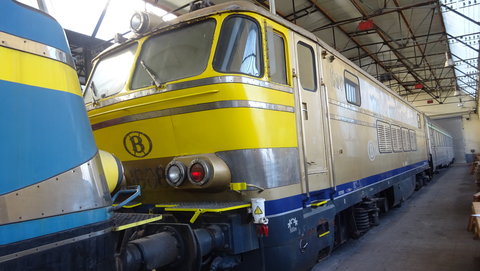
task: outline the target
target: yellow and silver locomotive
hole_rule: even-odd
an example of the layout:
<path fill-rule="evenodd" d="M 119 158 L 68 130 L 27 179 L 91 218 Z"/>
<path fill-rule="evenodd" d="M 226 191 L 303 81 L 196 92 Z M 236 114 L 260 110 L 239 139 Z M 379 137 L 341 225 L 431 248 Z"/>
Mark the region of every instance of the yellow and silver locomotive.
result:
<path fill-rule="evenodd" d="M 161 223 L 183 237 L 184 253 L 191 253 L 186 263 L 191 267 L 209 266 L 213 270 L 227 268 L 242 270 L 261 265 L 270 270 L 305 270 L 352 235 L 359 235 L 378 222 L 378 211 L 401 203 L 423 182 L 429 169 L 428 120 L 424 115 L 312 34 L 250 3 L 233 2 L 200 9 L 152 28 L 147 14 L 136 14 L 131 21 L 132 27 L 138 31 L 138 36 L 103 52 L 97 57 L 84 96 L 95 139 L 99 147 L 112 153 L 123 162 L 127 185 L 140 185 L 143 193 L 136 203 L 128 206 L 130 211 L 163 214 Z"/>

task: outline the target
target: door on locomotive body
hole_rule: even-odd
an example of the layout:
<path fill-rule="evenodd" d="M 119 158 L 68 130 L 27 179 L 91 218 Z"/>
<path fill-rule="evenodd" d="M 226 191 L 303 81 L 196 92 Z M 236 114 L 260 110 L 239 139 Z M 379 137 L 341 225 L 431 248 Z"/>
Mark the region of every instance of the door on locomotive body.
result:
<path fill-rule="evenodd" d="M 329 188 L 330 184 L 327 156 L 327 148 L 328 138 L 325 126 L 325 97 L 326 93 L 321 86 L 321 65 L 317 50 L 317 44 L 306 38 L 294 33 L 294 43 L 292 47 L 295 61 L 294 66 L 297 73 L 295 80 L 295 91 L 298 91 L 298 104 L 301 114 L 298 127 L 302 130 L 302 142 L 304 153 L 304 158 L 305 170 L 304 175 L 307 182 L 307 188 L 308 192 Z"/>

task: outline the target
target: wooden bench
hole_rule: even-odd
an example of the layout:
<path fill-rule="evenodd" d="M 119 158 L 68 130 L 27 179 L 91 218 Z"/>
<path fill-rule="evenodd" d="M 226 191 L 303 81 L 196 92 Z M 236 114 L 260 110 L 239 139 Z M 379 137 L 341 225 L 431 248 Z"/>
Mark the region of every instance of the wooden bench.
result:
<path fill-rule="evenodd" d="M 480 202 L 473 202 L 472 205 L 471 215 L 469 218 L 469 220 L 467 230 L 473 232 L 474 234 L 474 239 L 480 239 Z M 475 215 L 479 215 L 479 216 L 473 216 Z"/>

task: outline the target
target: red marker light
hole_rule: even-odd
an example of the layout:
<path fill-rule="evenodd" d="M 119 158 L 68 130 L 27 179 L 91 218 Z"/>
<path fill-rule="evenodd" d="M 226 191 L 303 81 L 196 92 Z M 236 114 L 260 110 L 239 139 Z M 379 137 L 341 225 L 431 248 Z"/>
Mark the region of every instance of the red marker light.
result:
<path fill-rule="evenodd" d="M 205 175 L 205 168 L 200 163 L 196 163 L 192 165 L 190 169 L 190 173 L 191 179 L 195 182 L 200 182 L 204 179 Z"/>
<path fill-rule="evenodd" d="M 257 236 L 261 236 L 268 237 L 269 233 L 269 229 L 268 225 L 264 224 L 260 224 L 258 225 L 257 226 Z"/>

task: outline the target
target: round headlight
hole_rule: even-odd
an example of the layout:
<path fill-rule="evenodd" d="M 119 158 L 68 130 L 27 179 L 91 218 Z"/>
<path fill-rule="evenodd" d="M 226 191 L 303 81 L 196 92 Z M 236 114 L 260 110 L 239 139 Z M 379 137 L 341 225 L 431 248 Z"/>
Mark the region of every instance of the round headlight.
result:
<path fill-rule="evenodd" d="M 173 183 L 178 183 L 182 176 L 181 171 L 179 167 L 175 165 L 174 165 L 169 168 L 168 175 L 169 180 Z"/>
<path fill-rule="evenodd" d="M 147 17 L 145 13 L 138 12 L 135 12 L 132 16 L 130 22 L 130 26 L 132 30 L 136 33 L 141 33 L 145 31 L 148 26 L 148 15 Z"/>
<path fill-rule="evenodd" d="M 166 179 L 169 184 L 174 187 L 177 187 L 182 184 L 185 179 L 186 167 L 184 164 L 178 161 L 172 161 L 167 165 L 166 174 Z"/>
<path fill-rule="evenodd" d="M 196 185 L 202 185 L 209 181 L 211 177 L 211 167 L 206 161 L 197 159 L 191 162 L 188 172 L 188 175 L 190 182 Z"/>

